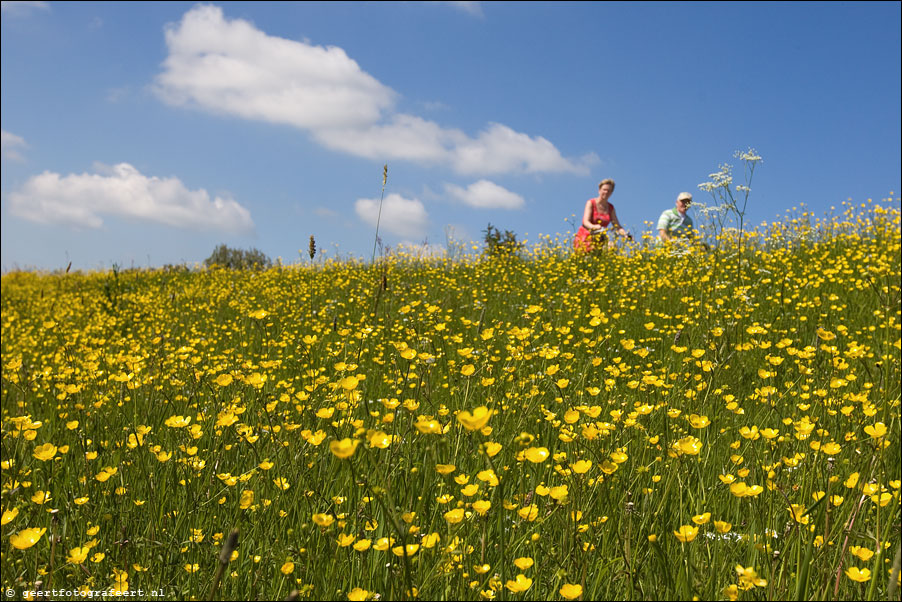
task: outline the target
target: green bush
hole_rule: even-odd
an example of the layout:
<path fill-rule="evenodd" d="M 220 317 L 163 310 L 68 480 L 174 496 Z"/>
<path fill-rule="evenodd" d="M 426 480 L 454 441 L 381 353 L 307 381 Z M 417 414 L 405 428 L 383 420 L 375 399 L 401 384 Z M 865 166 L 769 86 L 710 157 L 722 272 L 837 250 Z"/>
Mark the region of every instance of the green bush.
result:
<path fill-rule="evenodd" d="M 485 246 L 484 253 L 491 257 L 513 255 L 518 255 L 523 246 L 522 242 L 517 241 L 515 233 L 510 230 L 506 230 L 502 233 L 500 230 L 489 223 L 484 231 L 484 238 Z"/>
<path fill-rule="evenodd" d="M 224 244 L 221 244 L 216 247 L 211 255 L 204 262 L 205 266 L 209 268 L 215 266 L 224 268 L 237 270 L 256 269 L 266 269 L 272 266 L 272 260 L 261 251 L 255 248 L 246 250 L 242 249 L 233 249 Z"/>

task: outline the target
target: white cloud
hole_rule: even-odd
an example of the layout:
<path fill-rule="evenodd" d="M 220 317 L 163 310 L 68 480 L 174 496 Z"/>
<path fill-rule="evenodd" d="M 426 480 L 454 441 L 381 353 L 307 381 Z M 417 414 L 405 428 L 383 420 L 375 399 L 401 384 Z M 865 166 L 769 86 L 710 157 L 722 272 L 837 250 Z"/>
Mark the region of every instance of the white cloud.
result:
<path fill-rule="evenodd" d="M 4 15 L 11 16 L 27 16 L 36 10 L 50 11 L 49 3 L 44 1 L 31 1 L 3 0 L 0 4 L 0 9 Z"/>
<path fill-rule="evenodd" d="M 379 199 L 358 199 L 355 204 L 355 211 L 359 218 L 375 229 L 378 221 L 380 231 L 387 231 L 399 236 L 415 239 L 424 235 L 428 228 L 428 214 L 422 202 L 417 199 L 407 199 L 396 193 L 387 195 L 382 203 L 381 220 L 379 216 Z"/>
<path fill-rule="evenodd" d="M 427 163 L 436 163 L 448 161 L 450 157 L 449 147 L 467 140 L 463 132 L 443 128 L 433 122 L 414 116 L 403 114 L 397 114 L 387 124 L 374 124 L 363 128 L 323 129 L 316 132 L 316 138 L 327 147 L 370 159 L 385 160 L 401 159 Z"/>
<path fill-rule="evenodd" d="M 545 172 L 569 172 L 583 175 L 588 173 L 588 165 L 596 161 L 593 155 L 588 155 L 577 161 L 565 159 L 551 142 L 542 137 L 531 137 L 498 123 L 493 123 L 476 138 L 468 140 L 456 146 L 451 153 L 456 171 L 465 174 L 496 174 L 516 172 L 540 173 Z"/>
<path fill-rule="evenodd" d="M 318 46 L 268 35 L 246 20 L 225 18 L 220 7 L 199 5 L 185 14 L 180 23 L 166 27 L 166 41 L 169 52 L 154 87 L 162 100 L 176 106 L 188 106 L 241 118 L 290 125 L 310 133 L 317 142 L 330 149 L 380 161 L 401 159 L 423 164 L 446 164 L 461 174 L 540 173 L 589 173 L 588 164 L 598 160 L 592 154 L 577 160 L 565 158 L 551 142 L 542 137 L 532 137 L 495 122 L 474 138 L 418 116 L 394 112 L 397 94 L 360 68 L 341 48 Z"/>
<path fill-rule="evenodd" d="M 179 24 L 168 26 L 165 34 L 169 55 L 164 63 L 164 71 L 156 78 L 156 91 L 164 101 L 174 105 L 191 105 L 244 118 L 287 124 L 304 129 L 351 127 L 372 124 L 393 104 L 394 92 L 363 71 L 341 48 L 317 46 L 267 35 L 243 19 L 225 20 L 221 8 L 207 5 L 197 7 L 186 13 Z"/>
<path fill-rule="evenodd" d="M 449 195 L 459 201 L 471 207 L 482 209 L 520 209 L 525 205 L 525 201 L 521 196 L 506 189 L 490 181 L 482 179 L 472 184 L 465 189 L 452 184 L 446 184 L 445 188 Z"/>
<path fill-rule="evenodd" d="M 14 215 L 39 223 L 57 223 L 80 227 L 99 228 L 103 225 L 103 216 L 117 216 L 195 230 L 213 230 L 237 232 L 253 230 L 253 224 L 249 211 L 232 199 L 217 197 L 212 200 L 205 189 L 188 190 L 178 178 L 146 177 L 126 162 L 110 167 L 96 165 L 97 173 L 72 174 L 65 176 L 48 171 L 30 178 L 21 189 L 10 194 L 10 208 Z"/>
<path fill-rule="evenodd" d="M 19 150 L 27 148 L 27 144 L 23 138 L 17 135 L 11 133 L 4 130 L 0 130 L 0 154 L 2 154 L 2 159 L 7 160 L 20 161 L 24 161 L 24 157 L 20 154 Z"/>

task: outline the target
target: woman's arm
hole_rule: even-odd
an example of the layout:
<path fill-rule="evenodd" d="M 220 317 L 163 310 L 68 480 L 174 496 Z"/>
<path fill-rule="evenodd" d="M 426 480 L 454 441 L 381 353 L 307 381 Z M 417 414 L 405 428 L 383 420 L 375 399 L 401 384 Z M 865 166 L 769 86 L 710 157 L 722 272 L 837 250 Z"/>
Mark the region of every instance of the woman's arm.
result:
<path fill-rule="evenodd" d="M 589 199 L 586 203 L 584 210 L 584 213 L 582 221 L 582 226 L 590 231 L 595 231 L 600 229 L 600 226 L 592 222 L 593 212 L 593 199 Z"/>

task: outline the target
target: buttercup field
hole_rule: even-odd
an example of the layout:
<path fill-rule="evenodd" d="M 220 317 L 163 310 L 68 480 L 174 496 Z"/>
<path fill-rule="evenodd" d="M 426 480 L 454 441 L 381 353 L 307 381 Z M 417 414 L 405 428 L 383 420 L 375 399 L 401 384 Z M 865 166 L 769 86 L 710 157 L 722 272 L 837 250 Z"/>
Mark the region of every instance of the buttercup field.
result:
<path fill-rule="evenodd" d="M 896 202 L 850 204 L 826 219 L 802 213 L 746 233 L 741 249 L 735 231 L 725 231 L 709 250 L 634 246 L 596 254 L 571 253 L 568 238 L 521 251 L 426 260 L 394 255 L 370 263 L 309 260 L 264 270 L 116 270 L 86 273 L 11 273 L 3 276 L 2 360 L 3 586 L 14 589 L 163 590 L 178 598 L 278 599 L 293 595 L 314 599 L 898 599 L 900 534 L 900 213 Z"/>

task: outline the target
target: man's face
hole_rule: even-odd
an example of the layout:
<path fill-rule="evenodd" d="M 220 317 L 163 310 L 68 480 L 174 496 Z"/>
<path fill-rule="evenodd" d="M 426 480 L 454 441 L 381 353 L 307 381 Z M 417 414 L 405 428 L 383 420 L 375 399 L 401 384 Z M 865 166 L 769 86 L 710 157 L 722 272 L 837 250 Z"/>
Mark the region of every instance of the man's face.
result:
<path fill-rule="evenodd" d="M 681 214 L 685 214 L 687 210 L 691 204 L 690 200 L 681 199 L 677 201 L 676 206 L 678 210 Z"/>

